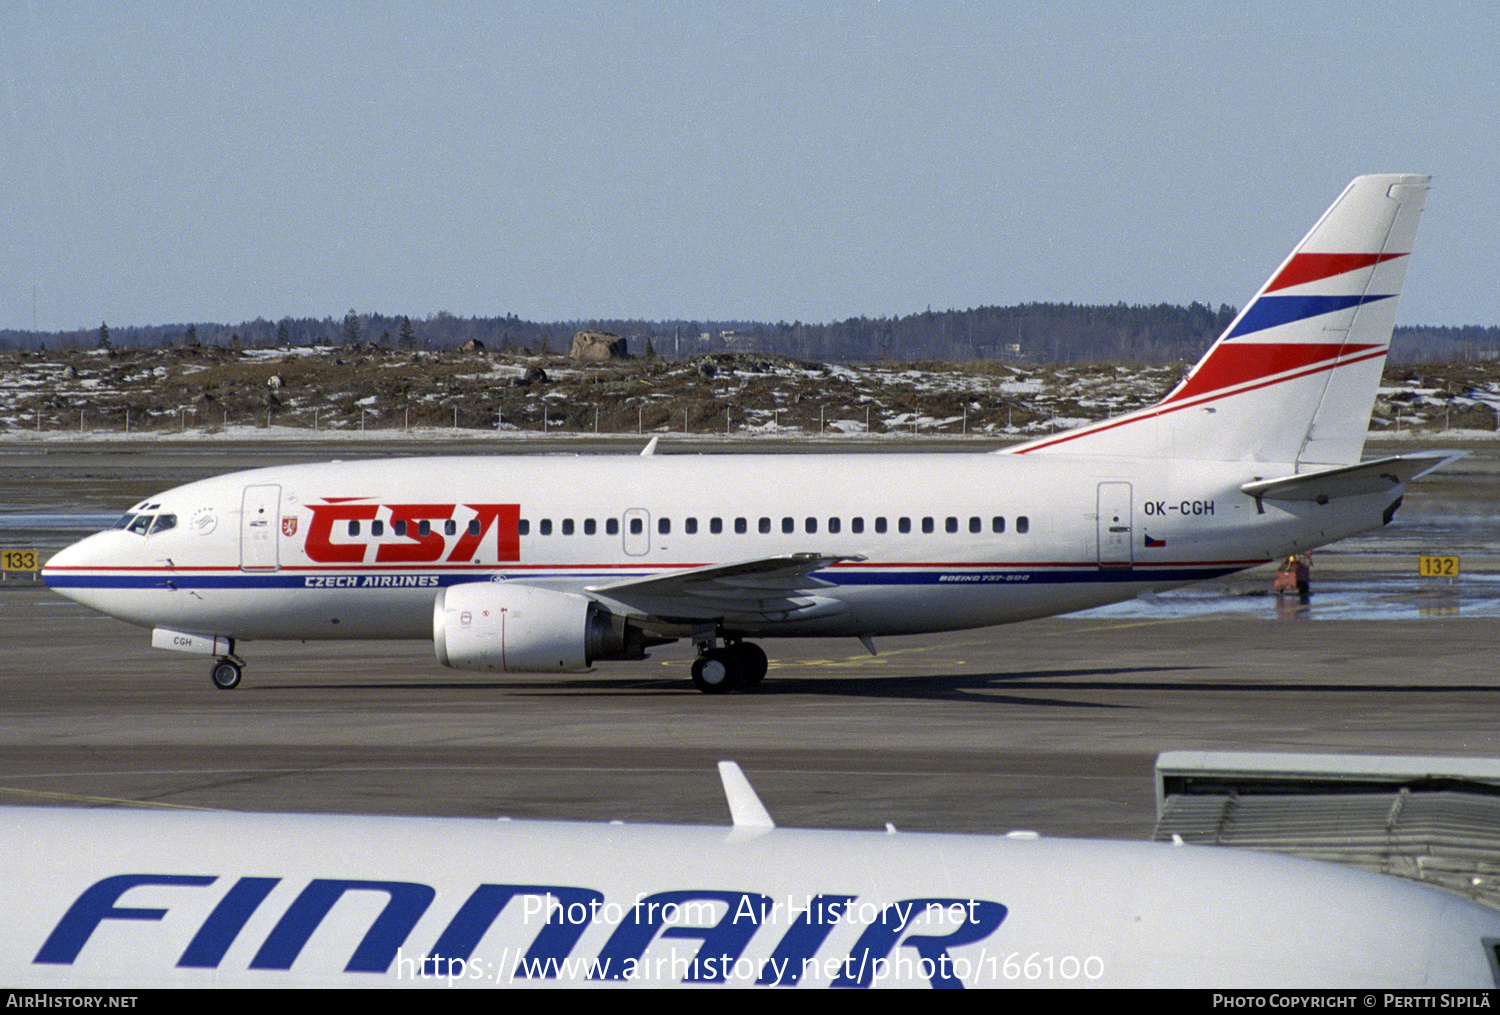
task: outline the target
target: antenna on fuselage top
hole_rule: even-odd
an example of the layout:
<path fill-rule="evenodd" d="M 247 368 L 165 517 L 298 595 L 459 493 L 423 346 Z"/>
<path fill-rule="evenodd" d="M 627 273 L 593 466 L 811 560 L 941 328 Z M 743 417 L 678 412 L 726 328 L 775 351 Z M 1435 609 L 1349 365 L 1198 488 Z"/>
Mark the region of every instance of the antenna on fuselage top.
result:
<path fill-rule="evenodd" d="M 731 814 L 732 822 L 735 828 L 773 829 L 775 824 L 750 782 L 736 762 L 732 761 L 719 761 L 718 767 Z"/>

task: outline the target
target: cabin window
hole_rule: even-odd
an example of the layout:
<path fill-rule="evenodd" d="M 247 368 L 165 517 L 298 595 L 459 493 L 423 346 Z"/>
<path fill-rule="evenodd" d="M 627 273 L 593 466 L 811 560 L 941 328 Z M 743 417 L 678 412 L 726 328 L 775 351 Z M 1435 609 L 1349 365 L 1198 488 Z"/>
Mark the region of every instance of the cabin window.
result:
<path fill-rule="evenodd" d="M 552 534 L 552 523 L 551 519 L 543 519 L 539 521 L 539 535 L 548 536 Z"/>
<path fill-rule="evenodd" d="M 630 518 L 630 533 L 633 535 L 639 535 L 643 533 L 644 529 L 643 521 L 640 517 Z"/>
<path fill-rule="evenodd" d="M 969 533 L 979 534 L 982 530 L 982 520 L 977 516 L 972 516 L 969 520 Z"/>
<path fill-rule="evenodd" d="M 830 517 L 828 520 L 828 532 L 831 534 L 838 534 L 841 530 L 841 520 L 837 517 Z"/>
<path fill-rule="evenodd" d="M 696 517 L 687 517 L 684 522 L 684 530 L 685 534 L 696 534 L 698 530 L 698 525 Z"/>
<path fill-rule="evenodd" d="M 959 531 L 958 518 L 949 516 L 945 520 L 945 532 L 950 533 L 956 533 Z"/>
<path fill-rule="evenodd" d="M 378 537 L 383 535 L 385 527 L 383 520 L 374 520 L 371 524 L 371 535 Z"/>
<path fill-rule="evenodd" d="M 431 521 L 423 519 L 418 521 L 418 536 L 429 536 L 431 533 Z"/>
<path fill-rule="evenodd" d="M 923 534 L 929 534 L 933 533 L 935 528 L 934 519 L 929 516 L 922 517 L 921 526 Z"/>
<path fill-rule="evenodd" d="M 714 517 L 709 520 L 709 530 L 711 534 L 721 534 L 723 530 L 723 523 L 721 518 Z"/>
<path fill-rule="evenodd" d="M 562 535 L 569 536 L 574 534 L 575 528 L 574 519 L 564 519 L 561 523 L 561 531 Z"/>
<path fill-rule="evenodd" d="M 898 531 L 903 534 L 910 533 L 912 528 L 910 517 L 900 517 L 898 521 Z"/>
<path fill-rule="evenodd" d="M 361 528 L 359 520 L 351 520 L 348 522 L 347 531 L 349 536 L 359 536 Z"/>
<path fill-rule="evenodd" d="M 789 534 L 795 532 L 795 522 L 793 518 L 789 517 L 783 517 L 781 524 L 781 531 L 785 534 Z"/>
<path fill-rule="evenodd" d="M 992 519 L 992 532 L 997 533 L 1004 533 L 1006 529 L 1006 525 L 1005 518 L 1001 516 L 994 516 Z"/>
<path fill-rule="evenodd" d="M 595 535 L 597 531 L 596 519 L 589 518 L 584 520 L 583 525 L 583 530 L 585 535 Z"/>
<path fill-rule="evenodd" d="M 452 519 L 449 519 L 444 522 L 444 534 L 447 536 L 454 536 L 457 532 L 457 525 L 456 521 Z"/>
<path fill-rule="evenodd" d="M 882 534 L 886 533 L 888 527 L 886 518 L 882 516 L 877 516 L 874 521 L 874 531 L 878 534 Z"/>
<path fill-rule="evenodd" d="M 858 516 L 851 519 L 851 532 L 858 534 L 862 534 L 864 530 L 864 519 Z"/>
<path fill-rule="evenodd" d="M 530 523 L 528 519 L 519 519 L 517 525 L 518 536 L 528 536 L 530 532 Z"/>
<path fill-rule="evenodd" d="M 739 517 L 734 520 L 734 530 L 736 534 L 745 534 L 748 530 L 748 523 L 746 518 Z"/>
<path fill-rule="evenodd" d="M 470 536 L 477 536 L 481 535 L 481 524 L 478 518 L 468 521 L 467 531 Z"/>
<path fill-rule="evenodd" d="M 606 534 L 612 536 L 619 534 L 619 523 L 618 519 L 611 517 L 606 520 Z"/>
<path fill-rule="evenodd" d="M 760 534 L 769 534 L 771 531 L 771 519 L 767 517 L 759 518 L 758 527 Z"/>
<path fill-rule="evenodd" d="M 658 531 L 660 535 L 669 535 L 671 531 L 671 524 L 670 519 L 664 517 L 658 519 Z"/>
<path fill-rule="evenodd" d="M 818 522 L 816 518 L 810 517 L 805 519 L 804 529 L 807 534 L 815 534 L 818 530 Z"/>
<path fill-rule="evenodd" d="M 1029 518 L 1026 516 L 1017 516 L 1015 523 L 1015 529 L 1018 534 L 1026 534 L 1029 530 Z"/>

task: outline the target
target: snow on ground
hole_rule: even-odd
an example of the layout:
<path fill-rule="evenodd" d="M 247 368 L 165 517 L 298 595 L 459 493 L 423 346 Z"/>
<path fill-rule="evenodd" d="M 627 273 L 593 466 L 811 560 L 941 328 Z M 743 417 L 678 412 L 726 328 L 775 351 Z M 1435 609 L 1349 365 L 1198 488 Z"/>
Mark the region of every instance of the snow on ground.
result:
<path fill-rule="evenodd" d="M 1181 366 L 1067 365 L 984 362 L 952 365 L 820 364 L 755 353 L 584 366 L 563 359 L 467 353 L 298 348 L 237 350 L 213 349 L 24 352 L 0 349 L 0 440 L 65 439 L 195 434 L 206 439 L 307 438 L 317 433 L 379 440 L 406 433 L 423 440 L 502 429 L 509 434 L 674 434 L 721 436 L 739 433 L 826 436 L 832 439 L 872 439 L 888 433 L 900 436 L 1037 436 L 1112 416 L 1157 401 L 1181 379 Z M 1456 440 L 1495 440 L 1500 398 L 1500 363 L 1390 367 L 1375 402 L 1371 431 L 1384 437 L 1441 436 Z"/>

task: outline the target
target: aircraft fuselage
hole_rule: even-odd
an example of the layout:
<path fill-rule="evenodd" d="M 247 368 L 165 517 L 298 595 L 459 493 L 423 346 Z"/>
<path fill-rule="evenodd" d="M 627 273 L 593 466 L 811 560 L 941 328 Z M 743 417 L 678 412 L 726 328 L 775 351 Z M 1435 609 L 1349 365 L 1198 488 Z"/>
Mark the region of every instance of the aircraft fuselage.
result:
<path fill-rule="evenodd" d="M 137 521 L 93 536 L 52 558 L 48 583 L 88 606 L 135 624 L 249 639 L 431 638 L 433 597 L 438 588 L 479 581 L 514 581 L 563 592 L 593 589 L 626 578 L 795 553 L 848 557 L 812 575 L 837 590 L 837 609 L 735 627 L 736 635 L 874 636 L 983 627 L 1082 609 L 1223 575 L 1378 526 L 1400 489 L 1326 505 L 1258 502 L 1238 489 L 1246 481 L 1293 472 L 1293 466 L 1050 456 L 923 454 L 849 455 L 441 458 L 319 464 L 256 470 L 193 483 L 148 499 L 126 516 Z M 592 596 L 608 604 L 607 588 Z"/>

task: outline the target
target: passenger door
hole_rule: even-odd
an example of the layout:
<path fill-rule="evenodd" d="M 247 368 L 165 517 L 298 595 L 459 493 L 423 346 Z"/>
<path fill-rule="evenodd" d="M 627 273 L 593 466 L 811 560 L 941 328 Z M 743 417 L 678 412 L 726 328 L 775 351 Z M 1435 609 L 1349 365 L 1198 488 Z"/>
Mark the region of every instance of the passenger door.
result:
<path fill-rule="evenodd" d="M 246 486 L 243 493 L 241 519 L 241 569 L 248 571 L 274 571 L 279 569 L 278 531 L 280 485 Z"/>
<path fill-rule="evenodd" d="M 1133 563 L 1132 488 L 1129 482 L 1104 482 L 1097 485 L 1097 534 L 1099 567 L 1107 569 L 1130 569 Z"/>

